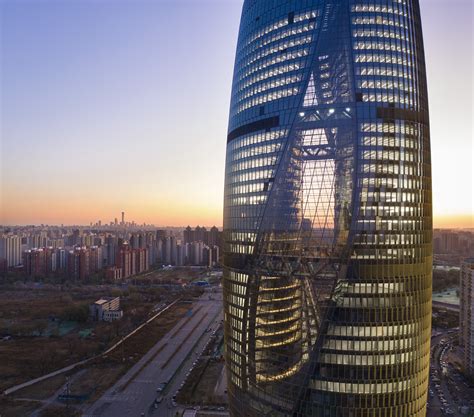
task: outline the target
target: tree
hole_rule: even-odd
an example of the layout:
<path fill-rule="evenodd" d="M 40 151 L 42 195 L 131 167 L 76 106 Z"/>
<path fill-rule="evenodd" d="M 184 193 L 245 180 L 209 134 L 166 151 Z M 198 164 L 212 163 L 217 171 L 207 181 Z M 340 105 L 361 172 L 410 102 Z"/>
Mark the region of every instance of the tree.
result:
<path fill-rule="evenodd" d="M 66 308 L 63 312 L 62 317 L 61 315 L 62 320 L 73 321 L 80 322 L 78 323 L 83 323 L 87 321 L 89 316 L 89 308 L 88 304 L 84 304 L 74 305 Z"/>

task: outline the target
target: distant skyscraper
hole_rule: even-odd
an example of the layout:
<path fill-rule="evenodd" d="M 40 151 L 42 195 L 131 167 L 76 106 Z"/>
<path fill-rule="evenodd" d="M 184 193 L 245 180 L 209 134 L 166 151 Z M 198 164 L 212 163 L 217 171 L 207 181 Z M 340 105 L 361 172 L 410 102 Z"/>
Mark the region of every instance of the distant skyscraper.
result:
<path fill-rule="evenodd" d="M 474 377 L 474 258 L 471 258 L 464 261 L 461 266 L 460 287 L 460 344 L 463 349 L 463 365 L 465 372 Z"/>
<path fill-rule="evenodd" d="M 227 145 L 224 220 L 224 257 L 225 339 L 230 408 L 232 417 L 307 417 L 423 417 L 426 413 L 430 344 L 432 243 L 430 150 L 427 93 L 420 14 L 418 0 L 300 0 L 244 0 L 235 64 Z"/>
<path fill-rule="evenodd" d="M 122 218 L 121 223 L 123 225 L 125 225 L 125 212 L 122 212 L 121 215 L 121 220 Z"/>

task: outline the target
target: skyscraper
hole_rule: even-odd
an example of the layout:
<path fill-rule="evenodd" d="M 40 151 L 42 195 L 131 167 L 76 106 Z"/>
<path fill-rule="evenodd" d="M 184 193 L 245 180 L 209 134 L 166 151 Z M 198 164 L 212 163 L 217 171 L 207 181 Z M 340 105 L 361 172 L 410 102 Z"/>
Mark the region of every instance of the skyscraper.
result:
<path fill-rule="evenodd" d="M 474 257 L 466 260 L 461 264 L 460 283 L 460 344 L 463 350 L 463 367 L 466 374 L 474 377 Z"/>
<path fill-rule="evenodd" d="M 227 142 L 224 217 L 224 286 L 226 358 L 231 416 L 236 417 L 270 416 L 419 417 L 426 415 L 430 339 L 432 240 L 430 145 L 426 80 L 419 4 L 417 0 L 244 0 L 235 64 Z"/>

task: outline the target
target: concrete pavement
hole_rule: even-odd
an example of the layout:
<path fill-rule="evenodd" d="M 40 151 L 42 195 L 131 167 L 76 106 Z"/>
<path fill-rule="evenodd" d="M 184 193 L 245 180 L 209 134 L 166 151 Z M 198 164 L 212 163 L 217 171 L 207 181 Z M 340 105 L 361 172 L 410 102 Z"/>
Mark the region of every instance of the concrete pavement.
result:
<path fill-rule="evenodd" d="M 181 385 L 194 362 L 206 344 L 222 318 L 222 293 L 205 292 L 201 298 L 192 305 L 193 314 L 183 318 L 136 364 L 112 387 L 94 404 L 84 413 L 84 417 L 110 417 L 149 416 L 170 417 L 176 415 L 177 407 L 173 405 L 173 397 Z M 166 387 L 161 394 L 157 392 L 158 385 L 167 381 Z M 162 401 L 155 406 L 155 401 L 158 397 L 162 397 Z"/>

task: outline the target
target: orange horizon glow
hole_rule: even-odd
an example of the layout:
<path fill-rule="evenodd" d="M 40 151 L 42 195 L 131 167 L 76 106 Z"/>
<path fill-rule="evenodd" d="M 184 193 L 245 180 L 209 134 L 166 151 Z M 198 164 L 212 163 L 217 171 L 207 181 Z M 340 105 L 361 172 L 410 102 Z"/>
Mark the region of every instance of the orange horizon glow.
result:
<path fill-rule="evenodd" d="M 113 222 L 115 217 L 120 221 L 122 211 L 125 211 L 125 220 L 129 222 L 134 221 L 138 224 L 152 224 L 156 226 L 180 227 L 190 226 L 223 227 L 223 200 L 220 188 L 207 189 L 205 196 L 201 195 L 204 191 L 196 188 L 183 190 L 162 187 L 162 193 L 158 197 L 148 192 L 146 188 L 132 190 L 128 193 L 116 194 L 112 196 L 95 192 L 85 195 L 75 192 L 74 188 L 62 190 L 62 199 L 56 198 L 60 187 L 51 183 L 49 190 L 6 186 L 0 193 L 0 225 L 10 226 L 17 225 L 87 225 L 101 221 L 103 225 Z M 447 214 L 450 207 L 442 207 L 438 204 L 433 216 L 433 227 L 447 229 L 474 229 L 474 214 L 469 212 L 470 208 L 458 209 L 457 213 Z"/>
<path fill-rule="evenodd" d="M 201 207 L 191 207 L 188 213 L 185 212 L 186 208 L 177 205 L 153 209 L 149 209 L 147 212 L 124 208 L 126 222 L 134 222 L 139 225 L 145 223 L 148 225 L 175 227 L 191 225 L 198 225 L 208 227 L 216 226 L 222 228 L 222 211 L 216 210 L 206 211 Z M 39 217 L 33 217 L 36 213 L 31 213 L 28 209 L 22 208 L 13 213 L 3 213 L 0 219 L 0 225 L 10 226 L 19 225 L 83 225 L 88 226 L 91 222 L 94 224 L 100 220 L 103 225 L 107 225 L 116 218 L 121 221 L 121 210 L 108 211 L 102 210 L 89 214 L 88 212 L 77 207 L 68 207 L 64 205 L 65 210 L 60 212 L 49 212 Z"/>
<path fill-rule="evenodd" d="M 186 2 L 169 8 L 164 2 L 141 2 L 140 8 L 131 2 L 59 2 L 29 2 L 29 8 L 13 2 L 4 2 L 5 17 L 2 21 L 2 100 L 0 135 L 0 225 L 88 225 L 101 220 L 106 225 L 125 212 L 127 221 L 165 226 L 222 226 L 225 163 L 230 97 L 241 8 L 241 2 Z M 463 0 L 455 7 L 449 2 L 421 0 L 429 92 L 434 228 L 474 228 L 474 185 L 472 129 L 472 90 L 474 69 L 464 41 L 472 37 L 472 21 L 467 0 Z M 195 21 L 205 21 L 205 30 L 195 31 Z"/>
<path fill-rule="evenodd" d="M 450 216 L 448 215 L 434 216 L 433 221 L 433 227 L 436 229 L 474 229 L 474 214 L 461 214 L 459 215 L 454 215 Z"/>
<path fill-rule="evenodd" d="M 100 209 L 94 206 L 94 212 L 86 210 L 82 207 L 64 203 L 55 203 L 56 210 L 52 211 L 50 207 L 41 207 L 47 204 L 37 201 L 33 210 L 29 207 L 2 207 L 2 212 L 0 218 L 0 225 L 6 226 L 23 225 L 87 225 L 101 221 L 103 226 L 117 218 L 120 223 L 122 209 L 125 213 L 125 218 L 127 222 L 135 221 L 138 225 L 143 224 L 168 227 L 185 227 L 189 225 L 194 226 L 198 225 L 206 227 L 216 226 L 221 228 L 223 223 L 222 208 L 218 207 L 211 208 L 194 205 L 178 204 L 157 205 L 146 209 L 135 207 L 117 209 L 108 205 L 102 205 Z M 474 229 L 474 214 L 457 214 L 455 215 L 433 215 L 433 229 Z M 40 209 L 46 210 L 39 216 Z"/>

